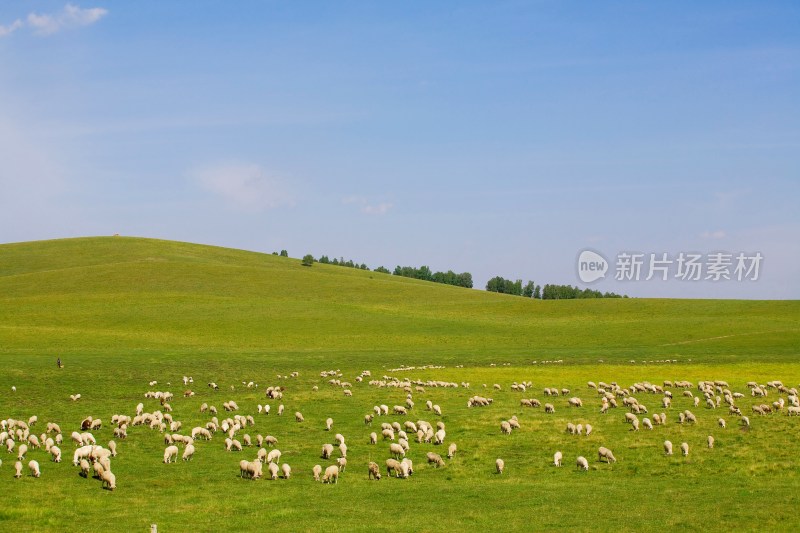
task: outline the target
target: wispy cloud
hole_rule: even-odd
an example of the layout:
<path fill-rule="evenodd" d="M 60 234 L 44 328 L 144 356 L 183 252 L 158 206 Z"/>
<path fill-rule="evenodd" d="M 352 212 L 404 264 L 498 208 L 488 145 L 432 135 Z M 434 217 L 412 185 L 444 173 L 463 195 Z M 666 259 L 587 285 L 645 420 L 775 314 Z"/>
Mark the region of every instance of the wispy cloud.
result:
<path fill-rule="evenodd" d="M 385 215 L 393 207 L 393 203 L 383 202 L 373 204 L 366 198 L 361 196 L 357 196 L 349 196 L 342 198 L 342 203 L 346 205 L 354 204 L 360 206 L 360 211 L 365 214 L 370 215 Z"/>
<path fill-rule="evenodd" d="M 4 37 L 9 35 L 24 25 L 23 21 L 17 18 L 12 24 L 5 26 L 0 24 L 0 38 Z"/>
<path fill-rule="evenodd" d="M 294 201 L 282 181 L 275 177 L 268 174 L 260 165 L 245 163 L 235 163 L 211 166 L 192 172 L 193 178 L 205 189 L 225 199 L 231 206 L 252 212 L 256 212 L 283 206 L 294 206 Z"/>
<path fill-rule="evenodd" d="M 705 231 L 699 235 L 704 239 L 722 239 L 727 236 L 726 232 L 722 230 L 718 230 L 714 231 Z"/>
<path fill-rule="evenodd" d="M 75 29 L 93 24 L 108 14 L 108 10 L 100 7 L 84 8 L 68 3 L 60 12 L 39 14 L 34 12 L 29 13 L 25 20 L 18 19 L 9 25 L 0 25 L 0 38 L 7 36 L 20 28 L 27 27 L 36 35 L 45 36 L 54 34 L 62 30 Z"/>

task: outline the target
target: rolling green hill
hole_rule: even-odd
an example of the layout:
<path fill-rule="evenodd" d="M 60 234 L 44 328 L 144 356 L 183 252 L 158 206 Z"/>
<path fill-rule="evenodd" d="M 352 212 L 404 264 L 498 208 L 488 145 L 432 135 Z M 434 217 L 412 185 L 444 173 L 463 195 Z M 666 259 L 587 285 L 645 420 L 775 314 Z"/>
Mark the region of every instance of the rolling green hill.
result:
<path fill-rule="evenodd" d="M 89 531 L 146 530 L 155 522 L 161 531 L 319 531 L 334 528 L 351 531 L 462 529 L 472 531 L 631 531 L 696 530 L 706 527 L 711 516 L 718 527 L 783 531 L 792 523 L 800 492 L 800 471 L 796 462 L 800 419 L 781 410 L 760 417 L 752 407 L 790 398 L 773 380 L 795 387 L 800 380 L 800 302 L 625 299 L 538 301 L 327 265 L 302 266 L 297 259 L 191 244 L 121 237 L 75 239 L 0 245 L 0 422 L 29 421 L 42 442 L 48 422 L 61 425 L 64 460 L 57 464 L 42 447 L 27 450 L 17 479 L 14 465 L 26 437 L 20 428 L 0 452 L 0 529 L 11 531 Z M 636 393 L 654 414 L 661 410 L 665 423 L 635 432 L 623 419 L 624 406 L 602 415 L 600 395 L 587 381 L 620 382 L 624 395 L 632 383 L 675 380 L 728 380 L 748 423 L 727 408 L 700 402 L 701 391 L 674 389 L 674 405 L 666 408 L 658 394 Z M 120 454 L 111 461 L 118 487 L 112 493 L 72 464 L 75 447 L 69 436 L 88 415 L 104 422 L 93 434 L 102 446 L 115 438 Z M 405 480 L 387 475 L 388 441 L 369 437 L 387 423 L 446 423 L 446 443 L 438 447 L 410 429 L 408 458 L 413 460 L 415 475 Z M 275 436 L 292 479 L 242 480 L 238 461 L 256 458 L 258 436 Z M 211 440 L 196 439 L 194 459 L 164 465 L 163 455 L 170 436 L 247 415 L 252 419 L 240 429 L 218 430 Z M 349 465 L 336 486 L 314 481 L 311 468 L 337 461 L 320 457 L 321 445 L 334 441 L 333 432 L 347 437 Z M 112 414 L 134 415 L 141 410 L 161 417 L 147 425 L 125 424 L 127 436 L 117 436 Z M 459 451 L 441 469 L 427 464 L 427 452 L 443 453 L 452 442 Z M 769 399 L 752 396 L 746 382 L 771 383 Z M 554 403 L 554 412 L 521 406 L 525 397 Z M 493 397 L 491 406 L 469 408 L 466 401 L 476 393 Z M 383 480 L 371 482 L 366 475 L 370 460 L 382 466 Z M 366 426 L 364 417 L 382 403 L 390 412 Z M 618 463 L 599 462 L 598 446 L 613 448 Z M 521 427 L 504 435 L 499 425 L 513 416 Z M 243 451 L 228 451 L 225 436 L 244 441 Z M 269 386 L 280 386 L 285 394 L 275 401 L 264 394 Z M 565 426 L 585 423 L 585 435 L 567 435 Z M 174 392 L 167 407 L 148 391 Z M 40 479 L 27 474 L 29 459 L 41 465 Z M 584 407 L 569 407 L 567 394 L 583 397 Z M 666 438 L 677 446 L 674 457 L 662 451 Z M 698 422 L 682 424 L 680 418 L 691 408 Z M 576 470 L 577 456 L 588 458 L 589 471 Z M 407 417 L 391 413 L 396 404 L 410 407 Z M 555 451 L 563 452 L 564 468 L 553 466 Z M 495 458 L 504 458 L 506 471 L 495 474 Z M 236 412 L 222 410 L 231 399 L 239 403 Z M 685 441 L 692 453 L 683 457 L 677 450 Z M 168 429 L 166 413 L 182 426 Z M 441 416 L 426 407 L 428 402 L 441 407 Z M 328 416 L 334 421 L 333 431 L 324 430 Z M 55 355 L 61 356 L 66 367 L 57 369 Z M 717 439 L 713 449 L 706 445 L 709 434 Z"/>
<path fill-rule="evenodd" d="M 345 356 L 350 360 L 380 354 L 402 356 L 402 362 L 482 362 L 488 355 L 516 361 L 552 357 L 579 362 L 692 358 L 696 361 L 723 361 L 756 354 L 772 361 L 795 356 L 800 343 L 800 301 L 768 301 L 638 299 L 539 301 L 436 284 L 383 274 L 320 264 L 303 268 L 299 260 L 224 248 L 140 238 L 104 237 L 45 241 L 0 245 L 0 353 L 27 354 L 190 354 L 198 356 L 226 353 L 292 359 L 299 353 L 311 358 Z"/>

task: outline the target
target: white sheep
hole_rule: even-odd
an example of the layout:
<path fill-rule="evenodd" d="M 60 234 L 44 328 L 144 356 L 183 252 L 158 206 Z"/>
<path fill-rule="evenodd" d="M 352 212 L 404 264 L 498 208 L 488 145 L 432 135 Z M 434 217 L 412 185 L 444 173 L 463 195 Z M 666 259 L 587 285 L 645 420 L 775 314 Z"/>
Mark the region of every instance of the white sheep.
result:
<path fill-rule="evenodd" d="M 405 451 L 402 446 L 397 443 L 391 443 L 389 449 L 391 455 L 397 458 L 404 457 L 405 455 Z"/>
<path fill-rule="evenodd" d="M 343 473 L 345 469 L 347 464 L 347 458 L 345 457 L 341 457 L 337 459 L 337 464 L 340 468 L 341 473 L 342 471 Z"/>
<path fill-rule="evenodd" d="M 375 432 L 371 432 L 370 435 L 370 444 L 376 444 L 377 442 L 377 435 Z"/>
<path fill-rule="evenodd" d="M 496 472 L 499 474 L 503 474 L 504 468 L 504 460 L 499 458 L 498 457 L 495 464 L 496 468 Z"/>
<path fill-rule="evenodd" d="M 168 464 L 172 462 L 177 461 L 177 458 L 179 450 L 177 446 L 172 445 L 165 448 L 163 459 L 163 463 Z"/>
<path fill-rule="evenodd" d="M 323 476 L 322 481 L 324 483 L 332 483 L 337 484 L 339 475 L 339 469 L 337 465 L 332 465 L 327 467 Z"/>
<path fill-rule="evenodd" d="M 18 448 L 18 455 L 17 459 L 21 461 L 22 460 L 24 459 L 28 449 L 28 446 L 25 444 L 20 444 Z"/>
<path fill-rule="evenodd" d="M 333 452 L 333 445 L 328 443 L 327 443 L 322 446 L 322 450 L 321 457 L 324 459 L 330 459 L 331 456 Z"/>
<path fill-rule="evenodd" d="M 673 445 L 671 441 L 667 440 L 665 440 L 663 445 L 664 447 L 665 455 L 673 455 Z"/>
<path fill-rule="evenodd" d="M 105 470 L 100 474 L 100 478 L 102 482 L 101 486 L 106 488 L 111 491 L 115 490 L 116 486 L 116 479 L 114 474 L 109 470 Z"/>
<path fill-rule="evenodd" d="M 709 449 L 711 449 L 715 446 L 714 445 L 715 440 L 713 436 L 709 435 L 707 438 L 707 444 Z"/>
<path fill-rule="evenodd" d="M 278 449 L 272 449 L 267 456 L 267 462 L 270 463 L 276 463 L 279 461 L 282 454 L 281 453 Z"/>
<path fill-rule="evenodd" d="M 372 479 L 379 480 L 382 478 L 380 473 L 378 464 L 374 462 L 369 462 L 368 467 L 368 479 Z"/>
<path fill-rule="evenodd" d="M 285 479 L 289 479 L 291 474 L 291 466 L 286 463 L 284 463 L 281 467 L 282 477 Z"/>
<path fill-rule="evenodd" d="M 298 412 L 295 413 L 295 418 L 296 422 L 303 422 L 304 420 L 302 413 Z"/>
<path fill-rule="evenodd" d="M 15 473 L 14 477 L 19 479 L 22 475 L 23 466 L 21 461 L 17 461 L 15 464 Z"/>
<path fill-rule="evenodd" d="M 327 418 L 326 421 L 326 431 L 330 431 L 333 424 L 333 419 L 331 418 Z"/>
<path fill-rule="evenodd" d="M 598 452 L 598 461 L 602 461 L 604 458 L 607 463 L 615 463 L 616 459 L 611 451 L 607 448 L 603 447 L 599 447 Z"/>
<path fill-rule="evenodd" d="M 576 461 L 576 465 L 579 470 L 581 470 L 588 471 L 589 467 L 589 466 L 588 462 L 586 458 L 582 456 L 579 456 Z"/>
<path fill-rule="evenodd" d="M 188 461 L 192 459 L 195 452 L 195 447 L 191 444 L 186 445 L 186 446 L 182 455 L 182 459 L 185 461 Z"/>
<path fill-rule="evenodd" d="M 585 436 L 587 436 L 587 437 L 591 434 L 593 429 L 592 425 L 587 423 L 585 426 Z"/>
<path fill-rule="evenodd" d="M 316 481 L 320 481 L 320 475 L 322 471 L 322 467 L 319 465 L 315 465 L 312 470 L 314 479 Z"/>
<path fill-rule="evenodd" d="M 108 444 L 108 449 L 110 450 L 112 458 L 117 456 L 117 446 L 115 441 L 111 440 Z"/>
<path fill-rule="evenodd" d="M 54 445 L 55 446 L 50 447 L 49 453 L 50 453 L 52 457 L 54 462 L 59 463 L 62 461 L 62 454 L 60 448 Z"/>
<path fill-rule="evenodd" d="M 448 459 L 452 459 L 456 453 L 457 449 L 457 447 L 456 443 L 451 443 L 448 448 L 448 452 L 447 455 Z"/>
<path fill-rule="evenodd" d="M 31 476 L 35 478 L 39 478 L 41 474 L 39 464 L 36 460 L 31 460 L 28 464 Z"/>
<path fill-rule="evenodd" d="M 681 447 L 682 452 L 683 456 L 688 456 L 689 452 L 689 446 L 687 442 L 683 442 L 680 447 Z"/>
<path fill-rule="evenodd" d="M 562 452 L 558 451 L 554 453 L 554 466 L 559 467 L 563 466 L 562 465 L 562 459 L 563 457 Z"/>
<path fill-rule="evenodd" d="M 268 463 L 268 469 L 270 473 L 270 479 L 275 480 L 278 478 L 279 466 L 275 463 Z"/>
<path fill-rule="evenodd" d="M 347 456 L 347 446 L 345 443 L 341 443 L 339 446 L 339 450 L 342 458 Z"/>

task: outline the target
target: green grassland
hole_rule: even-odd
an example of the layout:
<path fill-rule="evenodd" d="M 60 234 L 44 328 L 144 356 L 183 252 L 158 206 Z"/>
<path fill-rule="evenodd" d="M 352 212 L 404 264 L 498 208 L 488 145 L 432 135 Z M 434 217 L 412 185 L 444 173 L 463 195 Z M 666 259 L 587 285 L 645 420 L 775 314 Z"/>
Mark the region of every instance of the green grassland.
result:
<path fill-rule="evenodd" d="M 99 481 L 81 478 L 70 463 L 74 446 L 65 439 L 63 464 L 53 464 L 42 449 L 27 452 L 42 465 L 42 478 L 13 479 L 15 456 L 0 449 L 0 530 L 145 530 L 155 522 L 161 531 L 376 529 L 440 530 L 455 527 L 477 530 L 622 530 L 699 529 L 710 520 L 720 528 L 787 530 L 800 524 L 796 511 L 800 493 L 800 418 L 778 413 L 762 417 L 750 413 L 750 405 L 787 397 L 773 390 L 765 401 L 750 397 L 745 382 L 780 380 L 792 388 L 800 382 L 800 302 L 638 299 L 538 301 L 441 285 L 329 265 L 302 266 L 298 260 L 236 250 L 156 240 L 113 237 L 0 245 L 0 419 L 39 417 L 38 435 L 47 421 L 59 422 L 67 437 L 88 414 L 107 422 L 95 435 L 102 445 L 111 438 L 110 417 L 116 413 L 132 415 L 140 400 L 149 412 L 159 408 L 158 401 L 143 398 L 147 390 L 173 391 L 173 417 L 183 422 L 183 434 L 211 418 L 198 410 L 203 401 L 221 408 L 231 398 L 257 421 L 241 433 L 274 435 L 293 474 L 292 480 L 240 480 L 238 461 L 255 457 L 256 447 L 237 453 L 225 452 L 219 433 L 209 442 L 198 441 L 193 462 L 162 465 L 163 434 L 143 427 L 132 427 L 112 463 L 119 487 L 113 492 L 101 490 Z M 622 407 L 601 416 L 599 398 L 586 381 L 661 382 L 667 379 L 722 379 L 747 396 L 738 402 L 752 424 L 746 429 L 725 409 L 709 410 L 676 393 L 672 409 L 661 409 L 658 396 L 636 395 L 652 412 L 668 412 L 667 426 L 633 432 L 623 421 Z M 389 442 L 368 445 L 368 436 L 382 421 L 445 421 L 448 442 L 456 442 L 460 452 L 440 470 L 424 465 L 426 451 L 446 452 L 436 445 L 410 442 L 416 473 L 409 479 L 367 480 L 367 461 L 385 462 Z M 405 391 L 354 382 L 361 370 L 402 379 L 470 382 L 470 388 L 429 388 L 413 394 L 416 405 L 407 417 L 381 417 L 369 428 L 362 419 L 377 404 L 403 404 Z M 348 466 L 336 487 L 313 482 L 311 466 L 330 464 L 319 457 L 322 444 L 334 441 L 323 425 L 329 415 L 348 443 Z M 566 397 L 545 398 L 542 387 L 565 387 L 584 400 L 584 408 L 568 408 Z M 353 385 L 350 399 L 318 373 L 335 368 Z M 664 439 L 691 444 L 690 456 L 663 456 Z M 522 397 L 555 403 L 554 415 L 518 405 Z M 592 423 L 591 437 L 566 435 L 566 422 Z M 492 406 L 467 409 L 466 400 L 475 393 L 495 398 Z M 611 447 L 619 461 L 613 465 L 597 462 L 597 446 Z M 268 401 L 262 391 L 271 384 L 286 387 L 282 402 Z M 697 425 L 678 425 L 677 412 L 689 408 L 699 416 Z M 516 414 L 522 429 L 501 436 L 499 424 Z M 193 376 L 195 397 L 183 398 L 182 375 Z M 579 454 L 590 459 L 590 472 L 577 472 L 573 463 Z M 523 393 L 510 390 L 512 382 L 533 381 L 533 388 Z M 442 418 L 425 410 L 426 399 L 442 406 Z M 564 468 L 551 466 L 556 449 L 564 453 Z M 505 459 L 506 473 L 493 474 L 495 458 Z M 257 415 L 256 405 L 271 403 L 272 415 Z M 707 434 L 717 439 L 713 451 L 705 447 Z M 441 367 L 397 371 L 401 365 Z M 293 412 L 303 411 L 305 423 L 295 423 Z M 286 405 L 284 417 L 275 415 L 278 402 Z M 246 389 L 241 382 L 253 380 L 260 388 Z M 61 356 L 66 368 L 56 370 L 55 357 Z M 728 420 L 727 430 L 717 427 L 718 417 Z M 222 386 L 218 392 L 205 386 L 211 380 Z M 278 378 L 299 371 L 298 378 Z"/>

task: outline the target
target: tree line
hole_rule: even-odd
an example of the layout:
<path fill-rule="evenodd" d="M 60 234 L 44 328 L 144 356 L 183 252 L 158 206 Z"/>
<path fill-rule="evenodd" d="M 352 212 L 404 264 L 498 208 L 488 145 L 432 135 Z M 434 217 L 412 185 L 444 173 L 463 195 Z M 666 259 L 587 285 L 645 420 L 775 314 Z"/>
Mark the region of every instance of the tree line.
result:
<path fill-rule="evenodd" d="M 521 278 L 513 281 L 496 275 L 488 281 L 486 287 L 486 291 L 515 295 L 523 297 L 546 300 L 558 299 L 615 298 L 628 297 L 611 292 L 603 292 L 587 288 L 583 289 L 576 286 L 552 284 L 538 285 L 531 280 L 523 285 Z M 373 270 L 376 272 L 467 288 L 473 288 L 473 279 L 471 273 L 467 272 L 457 273 L 451 270 L 444 272 L 434 272 L 426 265 L 416 267 L 399 265 L 392 271 L 382 265 Z M 312 254 L 306 254 L 301 261 L 304 266 L 311 266 L 315 262 L 364 270 L 370 270 L 366 264 L 344 259 L 343 257 L 330 259 L 327 255 L 322 255 L 319 259 L 315 259 Z M 274 255 L 288 257 L 287 250 L 281 250 L 280 254 L 274 251 Z"/>
<path fill-rule="evenodd" d="M 486 290 L 490 292 L 495 292 L 545 300 L 558 299 L 614 298 L 628 297 L 611 292 L 603 292 L 587 288 L 583 289 L 576 286 L 552 284 L 546 284 L 542 287 L 529 280 L 524 286 L 521 279 L 513 281 L 504 278 L 500 276 L 492 277 L 487 283 Z"/>

